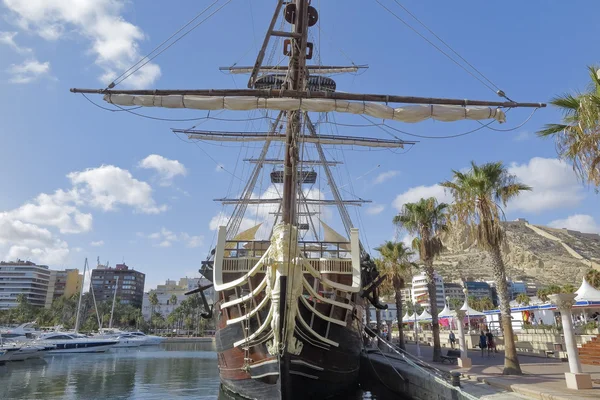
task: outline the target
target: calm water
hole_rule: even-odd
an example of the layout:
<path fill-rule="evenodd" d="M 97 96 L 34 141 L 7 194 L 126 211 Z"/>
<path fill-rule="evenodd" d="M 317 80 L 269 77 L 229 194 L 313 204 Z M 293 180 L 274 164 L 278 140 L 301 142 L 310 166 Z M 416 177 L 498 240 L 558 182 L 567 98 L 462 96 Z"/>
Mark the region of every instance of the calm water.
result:
<path fill-rule="evenodd" d="M 49 356 L 42 360 L 29 360 L 22 362 L 13 362 L 0 367 L 0 399 L 123 399 L 230 399 L 220 391 L 216 354 L 212 343 L 188 343 L 186 344 L 168 344 L 158 347 L 146 347 L 139 349 L 118 349 L 99 354 L 61 355 Z M 381 399 L 394 398 L 381 393 L 376 394 L 362 391 L 351 398 L 356 399 Z"/>

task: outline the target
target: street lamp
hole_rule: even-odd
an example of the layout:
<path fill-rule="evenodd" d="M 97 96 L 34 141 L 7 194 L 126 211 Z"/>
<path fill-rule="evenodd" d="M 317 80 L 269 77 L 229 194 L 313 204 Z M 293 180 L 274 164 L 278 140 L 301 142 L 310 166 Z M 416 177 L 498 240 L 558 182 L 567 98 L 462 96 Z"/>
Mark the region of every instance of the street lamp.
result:
<path fill-rule="evenodd" d="M 463 292 L 465 296 L 465 303 L 464 303 L 466 306 L 466 312 L 468 323 L 468 333 L 470 333 L 471 327 L 470 322 L 470 318 L 468 308 L 468 290 L 466 286 L 463 288 Z M 462 321 L 461 322 L 462 324 Z"/>

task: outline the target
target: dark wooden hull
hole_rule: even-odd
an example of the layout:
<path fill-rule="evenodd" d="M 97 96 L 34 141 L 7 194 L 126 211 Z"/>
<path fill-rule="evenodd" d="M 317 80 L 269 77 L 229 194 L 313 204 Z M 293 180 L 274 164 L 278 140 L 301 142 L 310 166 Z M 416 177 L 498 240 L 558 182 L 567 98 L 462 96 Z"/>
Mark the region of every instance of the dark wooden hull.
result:
<path fill-rule="evenodd" d="M 327 337 L 338 343 L 340 347 L 332 346 L 323 347 L 297 324 L 295 338 L 303 343 L 303 348 L 299 355 L 286 353 L 290 363 L 283 363 L 278 356 L 270 355 L 267 349 L 267 342 L 249 347 L 247 351 L 239 347 L 233 347 L 234 342 L 244 339 L 243 323 L 226 325 L 227 316 L 223 313 L 219 317 L 219 322 L 216 334 L 216 344 L 222 385 L 226 390 L 244 398 L 264 400 L 271 399 L 325 399 L 355 390 L 358 384 L 360 356 L 362 345 L 361 335 L 354 313 L 348 311 L 346 315 L 346 326 L 332 324 L 319 326 L 320 321 L 313 320 L 313 327 L 323 332 L 327 329 Z M 287 373 L 291 396 L 282 395 L 281 376 Z M 311 319 L 307 310 L 302 304 L 299 310 L 306 320 Z M 255 329 L 259 322 L 253 322 L 250 326 L 251 330 Z M 327 305 L 319 304 L 324 312 Z M 261 318 L 266 317 L 266 311 L 261 313 Z"/>

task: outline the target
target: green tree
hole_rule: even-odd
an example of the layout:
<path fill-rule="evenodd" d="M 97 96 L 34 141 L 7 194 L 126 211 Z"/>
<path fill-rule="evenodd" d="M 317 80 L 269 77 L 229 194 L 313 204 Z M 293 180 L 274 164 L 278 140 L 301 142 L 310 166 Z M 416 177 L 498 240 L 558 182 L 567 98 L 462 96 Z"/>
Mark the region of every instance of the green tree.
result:
<path fill-rule="evenodd" d="M 479 166 L 472 162 L 471 169 L 467 172 L 453 171 L 453 180 L 444 182 L 440 185 L 450 190 L 455 202 L 451 208 L 452 222 L 460 229 L 467 229 L 476 237 L 478 246 L 487 252 L 490 257 L 499 299 L 505 346 L 505 358 L 503 374 L 522 374 L 517 355 L 512 327 L 506 272 L 501 252 L 501 246 L 505 237 L 503 229 L 500 222 L 503 215 L 502 205 L 505 206 L 509 200 L 517 196 L 523 191 L 532 190 L 529 186 L 519 183 L 514 176 L 509 174 L 501 162 L 487 163 Z"/>
<path fill-rule="evenodd" d="M 563 293 L 573 293 L 578 289 L 571 284 L 566 284 L 562 286 L 561 291 Z"/>
<path fill-rule="evenodd" d="M 154 323 L 155 318 L 154 318 L 156 307 L 159 303 L 158 296 L 157 298 L 157 294 L 154 290 L 149 293 L 149 300 L 151 307 L 151 319 L 150 317 L 151 322 L 154 327 L 155 330 L 157 328 L 156 327 Z"/>
<path fill-rule="evenodd" d="M 597 289 L 600 289 L 600 271 L 593 269 L 591 269 L 586 272 L 585 278 L 588 283 Z"/>
<path fill-rule="evenodd" d="M 436 199 L 432 197 L 427 199 L 421 199 L 415 203 L 406 203 L 399 214 L 393 219 L 394 224 L 403 229 L 416 236 L 413 242 L 413 248 L 419 252 L 420 259 L 423 263 L 426 276 L 432 319 L 432 327 L 434 344 L 433 359 L 434 362 L 441 362 L 441 356 L 440 330 L 439 326 L 435 281 L 433 263 L 434 258 L 442 252 L 443 247 L 440 235 L 447 230 L 447 217 L 446 210 L 448 205 L 444 203 L 438 203 Z"/>
<path fill-rule="evenodd" d="M 574 170 L 583 181 L 592 185 L 598 189 L 600 185 L 600 72 L 596 66 L 587 66 L 590 79 L 590 88 L 583 93 L 565 94 L 554 98 L 549 102 L 563 113 L 562 124 L 548 124 L 536 134 L 542 138 L 554 138 L 559 156 L 572 164 Z"/>
<path fill-rule="evenodd" d="M 386 276 L 386 280 L 393 288 L 397 314 L 397 324 L 399 332 L 399 347 L 405 350 L 404 337 L 402 326 L 403 309 L 402 304 L 402 296 L 401 291 L 405 286 L 405 280 L 408 272 L 411 268 L 410 257 L 415 254 L 401 242 L 396 242 L 388 241 L 375 249 L 383 256 L 382 271 Z"/>
<path fill-rule="evenodd" d="M 519 293 L 516 297 L 516 302 L 521 305 L 526 306 L 530 304 L 530 298 L 524 293 Z"/>

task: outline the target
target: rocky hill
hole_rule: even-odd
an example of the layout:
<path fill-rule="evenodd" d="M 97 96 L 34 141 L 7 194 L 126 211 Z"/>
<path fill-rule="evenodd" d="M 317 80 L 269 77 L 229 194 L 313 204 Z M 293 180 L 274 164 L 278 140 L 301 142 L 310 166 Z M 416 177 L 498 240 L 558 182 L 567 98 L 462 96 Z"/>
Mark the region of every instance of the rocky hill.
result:
<path fill-rule="evenodd" d="M 577 287 L 586 271 L 593 267 L 600 270 L 600 235 L 583 233 L 564 229 L 557 229 L 529 224 L 526 220 L 521 219 L 513 222 L 503 222 L 506 238 L 502 251 L 509 279 L 531 281 L 546 285 L 571 283 Z M 447 282 L 463 278 L 477 280 L 491 280 L 493 275 L 487 255 L 477 247 L 475 241 L 465 232 L 452 231 L 443 239 L 446 249 L 436 262 L 436 269 Z"/>

